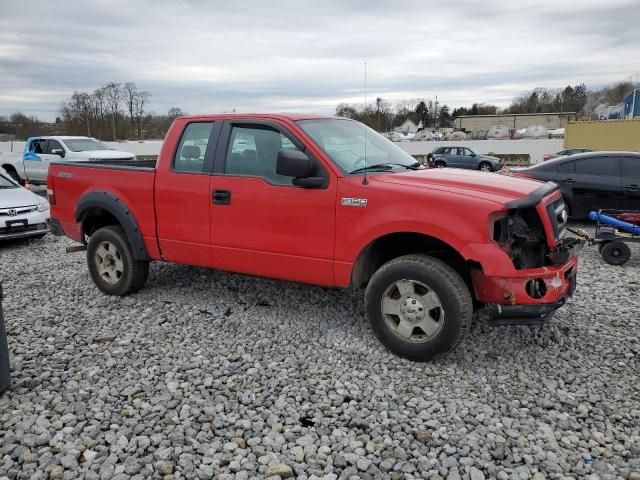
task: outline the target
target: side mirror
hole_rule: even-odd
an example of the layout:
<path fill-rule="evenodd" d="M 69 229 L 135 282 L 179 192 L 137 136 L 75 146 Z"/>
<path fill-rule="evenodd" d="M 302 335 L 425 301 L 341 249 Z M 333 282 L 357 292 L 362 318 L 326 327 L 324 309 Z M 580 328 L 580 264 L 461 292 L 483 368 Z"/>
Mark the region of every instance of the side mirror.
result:
<path fill-rule="evenodd" d="M 64 149 L 52 149 L 51 152 L 51 154 L 59 155 L 62 159 L 63 157 L 64 159 L 65 153 Z"/>
<path fill-rule="evenodd" d="M 276 165 L 276 173 L 283 176 L 294 177 L 292 181 L 293 185 L 305 188 L 319 188 L 325 186 L 325 179 L 320 176 L 313 176 L 315 172 L 316 168 L 313 162 L 305 153 L 295 150 L 279 150 Z"/>
<path fill-rule="evenodd" d="M 476 157 L 476 154 L 472 152 L 470 155 L 472 157 Z"/>

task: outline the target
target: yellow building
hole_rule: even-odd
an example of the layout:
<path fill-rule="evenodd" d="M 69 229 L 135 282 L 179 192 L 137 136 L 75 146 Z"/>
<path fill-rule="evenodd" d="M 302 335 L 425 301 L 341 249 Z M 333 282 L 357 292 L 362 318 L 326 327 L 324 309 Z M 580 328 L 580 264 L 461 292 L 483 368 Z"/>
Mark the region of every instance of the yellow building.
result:
<path fill-rule="evenodd" d="M 640 151 L 640 119 L 634 119 L 632 120 L 610 120 L 588 121 L 569 122 L 565 128 L 564 144 L 564 148 L 589 148 L 597 150 Z"/>

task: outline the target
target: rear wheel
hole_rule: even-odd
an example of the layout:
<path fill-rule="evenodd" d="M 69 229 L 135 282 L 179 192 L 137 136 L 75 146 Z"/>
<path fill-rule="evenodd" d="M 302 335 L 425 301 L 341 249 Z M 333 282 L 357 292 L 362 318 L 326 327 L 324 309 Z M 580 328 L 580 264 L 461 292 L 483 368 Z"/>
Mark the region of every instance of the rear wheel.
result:
<path fill-rule="evenodd" d="M 486 162 L 482 162 L 479 166 L 479 170 L 485 172 L 492 172 L 493 170 L 493 169 L 490 163 Z"/>
<path fill-rule="evenodd" d="M 608 264 L 617 266 L 625 264 L 629 259 L 631 255 L 630 249 L 626 243 L 617 240 L 605 243 L 600 246 L 600 252 L 602 257 Z"/>
<path fill-rule="evenodd" d="M 98 288 L 105 294 L 123 296 L 137 291 L 144 286 L 148 276 L 149 262 L 135 260 L 125 234 L 119 226 L 107 226 L 99 229 L 91 235 L 87 248 L 87 262 L 91 277 Z"/>
<path fill-rule="evenodd" d="M 393 260 L 382 266 L 371 278 L 365 294 L 365 306 L 368 320 L 377 338 L 390 350 L 397 355 L 416 361 L 426 361 L 455 347 L 467 331 L 472 320 L 473 310 L 470 292 L 460 275 L 440 260 L 424 255 L 406 255 Z"/>

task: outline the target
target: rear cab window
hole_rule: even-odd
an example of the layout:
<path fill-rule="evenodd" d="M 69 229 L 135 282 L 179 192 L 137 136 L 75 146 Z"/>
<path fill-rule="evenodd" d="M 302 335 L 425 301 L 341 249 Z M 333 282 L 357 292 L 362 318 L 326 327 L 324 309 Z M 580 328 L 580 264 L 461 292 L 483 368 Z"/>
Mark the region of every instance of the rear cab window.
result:
<path fill-rule="evenodd" d="M 213 130 L 214 122 L 194 122 L 188 124 L 184 130 L 173 159 L 172 170 L 178 173 L 209 173 L 205 171 L 205 160 L 208 156 L 213 155 L 213 149 L 208 149 L 211 139 Z"/>

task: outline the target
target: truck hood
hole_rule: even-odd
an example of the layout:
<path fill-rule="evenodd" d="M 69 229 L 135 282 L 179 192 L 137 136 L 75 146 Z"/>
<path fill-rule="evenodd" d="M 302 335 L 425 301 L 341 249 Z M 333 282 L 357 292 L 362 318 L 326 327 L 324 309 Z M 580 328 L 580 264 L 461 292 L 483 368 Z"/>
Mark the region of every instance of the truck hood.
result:
<path fill-rule="evenodd" d="M 375 179 L 382 182 L 408 186 L 442 190 L 492 201 L 503 205 L 508 202 L 522 198 L 541 186 L 541 182 L 498 174 L 459 169 L 443 168 L 430 169 L 375 175 Z"/>
<path fill-rule="evenodd" d="M 4 188 L 0 189 L 0 209 L 21 207 L 37 205 L 47 200 L 22 187 L 17 188 Z"/>
<path fill-rule="evenodd" d="M 129 152 L 114 150 L 96 150 L 92 151 L 73 152 L 70 158 L 77 158 L 77 157 L 101 159 L 117 159 L 132 158 L 136 156 L 133 153 Z"/>

